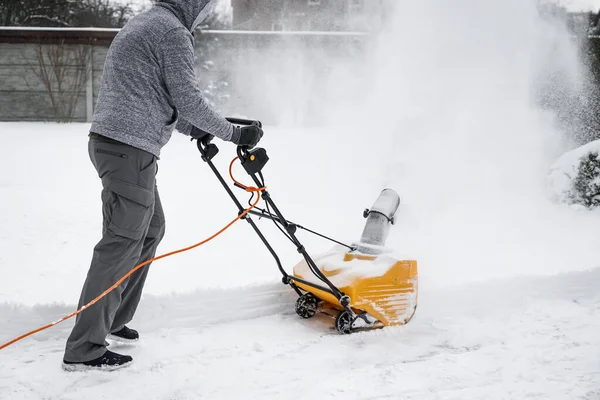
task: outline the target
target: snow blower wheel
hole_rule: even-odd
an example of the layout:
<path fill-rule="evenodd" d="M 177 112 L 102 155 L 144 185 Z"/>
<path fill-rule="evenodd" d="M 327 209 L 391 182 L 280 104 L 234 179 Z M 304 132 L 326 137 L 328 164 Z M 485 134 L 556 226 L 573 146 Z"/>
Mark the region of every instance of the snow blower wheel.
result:
<path fill-rule="evenodd" d="M 296 303 L 295 308 L 296 313 L 301 317 L 305 319 L 311 318 L 316 314 L 318 305 L 318 299 L 311 293 L 305 293 L 297 299 Z"/>
<path fill-rule="evenodd" d="M 338 332 L 342 334 L 352 334 L 352 327 L 354 319 L 350 312 L 345 310 L 339 313 L 335 321 L 335 326 Z"/>

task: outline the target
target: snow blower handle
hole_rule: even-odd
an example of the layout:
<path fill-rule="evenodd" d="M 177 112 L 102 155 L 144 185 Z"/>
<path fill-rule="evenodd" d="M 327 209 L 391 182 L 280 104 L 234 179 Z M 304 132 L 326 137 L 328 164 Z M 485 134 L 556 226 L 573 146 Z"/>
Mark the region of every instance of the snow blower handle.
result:
<path fill-rule="evenodd" d="M 244 167 L 248 174 L 252 176 L 260 172 L 269 159 L 265 149 L 261 148 L 255 148 L 250 150 L 247 146 L 237 146 L 237 155 L 243 167 Z M 248 126 L 255 125 L 262 129 L 262 124 L 260 121 L 229 117 L 225 119 L 232 124 Z"/>
<path fill-rule="evenodd" d="M 194 127 L 192 134 L 192 140 L 197 139 L 197 146 L 202 155 L 204 161 L 208 161 L 213 159 L 218 154 L 219 150 L 217 146 L 211 142 L 214 136 L 206 132 L 200 130 Z M 256 125 L 262 129 L 262 122 L 255 120 L 251 120 L 229 117 L 226 120 L 231 123 L 237 125 L 243 125 L 245 126 Z M 240 149 L 238 145 L 238 157 L 240 154 L 240 150 L 244 150 L 244 154 L 248 154 L 248 149 L 244 148 Z"/>
<path fill-rule="evenodd" d="M 262 124 L 260 121 L 254 120 L 243 119 L 239 118 L 227 117 L 226 120 L 231 123 L 237 125 L 243 125 L 245 126 L 256 125 L 261 128 L 262 128 Z"/>
<path fill-rule="evenodd" d="M 226 120 L 231 123 L 235 125 L 250 126 L 256 126 L 262 129 L 262 123 L 257 120 L 251 120 L 231 117 L 227 117 Z M 242 162 L 248 154 L 249 149 L 250 150 L 249 146 L 243 145 L 238 145 L 237 154 Z M 261 137 L 262 139 L 262 132 Z"/>

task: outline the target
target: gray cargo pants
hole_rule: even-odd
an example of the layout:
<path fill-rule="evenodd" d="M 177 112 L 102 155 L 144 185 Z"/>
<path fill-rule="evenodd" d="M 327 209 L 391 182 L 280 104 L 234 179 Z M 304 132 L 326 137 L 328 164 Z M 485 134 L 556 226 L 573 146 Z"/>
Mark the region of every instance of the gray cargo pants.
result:
<path fill-rule="evenodd" d="M 165 233 L 165 218 L 156 185 L 157 157 L 147 152 L 121 143 L 98 139 L 91 135 L 88 147 L 89 156 L 101 179 L 103 188 L 101 195 L 103 219 L 102 239 L 95 246 L 88 274 L 81 293 L 79 308 L 88 303 L 111 286 L 137 265 L 155 256 L 156 250 Z M 103 355 L 108 344 L 105 339 L 109 333 L 119 330 L 133 318 L 142 294 L 144 284 L 150 265 L 147 265 L 137 271 L 117 288 L 95 304 L 78 315 L 73 329 L 67 341 L 64 359 L 70 362 L 83 362 L 92 360 Z"/>

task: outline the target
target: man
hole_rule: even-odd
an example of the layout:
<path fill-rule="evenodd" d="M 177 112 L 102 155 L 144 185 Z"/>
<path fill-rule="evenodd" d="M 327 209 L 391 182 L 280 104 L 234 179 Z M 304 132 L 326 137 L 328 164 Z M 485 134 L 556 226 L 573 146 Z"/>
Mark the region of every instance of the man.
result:
<path fill-rule="evenodd" d="M 99 96 L 91 128 L 88 149 L 90 158 L 102 181 L 103 237 L 94 249 L 91 265 L 79 301 L 80 308 L 98 296 L 137 265 L 154 257 L 158 245 L 165 234 L 165 220 L 155 180 L 160 150 L 169 140 L 174 129 L 197 139 L 213 136 L 238 145 L 254 147 L 264 134 L 258 126 L 236 127 L 211 109 L 204 100 L 195 75 L 193 32 L 212 9 L 216 0 L 158 0 L 150 10 L 131 19 L 115 38 L 107 55 Z M 63 364 L 64 370 L 115 369 L 130 365 L 132 357 L 107 350 L 106 337 L 122 341 L 137 341 L 139 334 L 125 325 L 132 319 L 140 300 L 149 266 L 145 266 L 101 300 L 77 316 L 75 325 L 67 341 Z"/>

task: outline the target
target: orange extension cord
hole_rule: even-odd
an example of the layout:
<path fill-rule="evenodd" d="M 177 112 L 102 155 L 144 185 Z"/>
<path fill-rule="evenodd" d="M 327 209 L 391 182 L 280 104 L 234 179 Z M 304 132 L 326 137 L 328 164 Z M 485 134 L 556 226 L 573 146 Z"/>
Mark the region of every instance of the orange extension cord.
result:
<path fill-rule="evenodd" d="M 116 288 L 135 272 L 146 265 L 158 260 L 194 249 L 212 240 L 221 234 L 246 215 L 258 204 L 261 198 L 260 193 L 266 189 L 266 187 L 258 188 L 245 186 L 236 181 L 232 173 L 233 166 L 238 157 L 231 161 L 229 168 L 229 173 L 232 180 L 238 185 L 243 188 L 248 192 L 253 192 L 257 193 L 257 198 L 252 205 L 223 228 L 213 235 L 203 241 L 189 247 L 167 253 L 144 262 L 135 267 L 129 272 L 100 295 L 87 304 L 83 306 L 78 310 L 56 321 L 29 332 L 18 337 L 0 346 L 0 350 L 5 348 L 25 338 L 54 326 L 81 313 L 85 310 L 93 305 Z"/>

